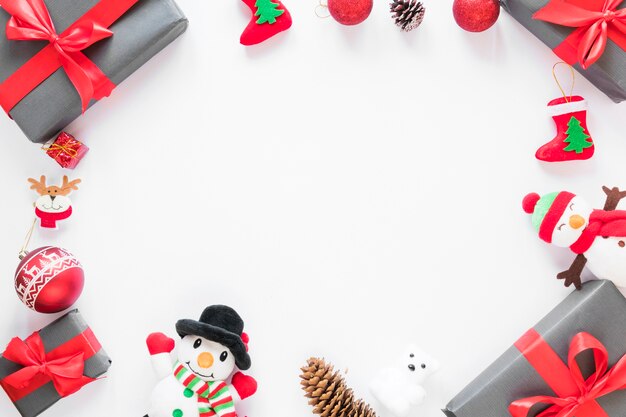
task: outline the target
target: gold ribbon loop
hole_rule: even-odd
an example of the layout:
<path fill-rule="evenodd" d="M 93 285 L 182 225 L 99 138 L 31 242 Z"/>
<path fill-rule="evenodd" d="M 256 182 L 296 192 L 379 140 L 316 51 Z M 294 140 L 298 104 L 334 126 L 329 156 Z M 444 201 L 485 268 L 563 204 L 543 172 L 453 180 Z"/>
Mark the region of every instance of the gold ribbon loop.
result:
<path fill-rule="evenodd" d="M 575 85 L 575 72 L 573 67 L 565 62 L 561 61 L 554 64 L 552 71 L 554 79 L 557 85 L 567 102 L 571 102 L 571 98 L 572 98 Z M 571 72 L 572 79 L 571 90 L 569 96 L 566 93 L 563 87 L 559 81 L 556 72 L 556 68 L 560 65 L 566 65 Z"/>

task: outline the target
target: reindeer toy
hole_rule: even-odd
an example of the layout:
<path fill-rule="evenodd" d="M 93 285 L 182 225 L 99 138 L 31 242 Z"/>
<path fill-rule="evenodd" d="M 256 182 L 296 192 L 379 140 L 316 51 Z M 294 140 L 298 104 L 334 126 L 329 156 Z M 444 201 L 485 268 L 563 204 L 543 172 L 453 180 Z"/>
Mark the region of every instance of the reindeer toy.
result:
<path fill-rule="evenodd" d="M 42 228 L 57 229 L 57 221 L 64 220 L 70 217 L 72 213 L 71 201 L 68 196 L 73 190 L 78 190 L 77 186 L 81 181 L 79 178 L 70 182 L 67 176 L 63 176 L 63 182 L 61 186 L 46 186 L 46 178 L 43 174 L 38 181 L 32 178 L 27 179 L 31 184 L 30 188 L 36 191 L 40 196 L 34 204 L 36 216 L 40 219 L 40 225 Z"/>
<path fill-rule="evenodd" d="M 582 285 L 581 274 L 585 266 L 598 278 L 611 280 L 619 287 L 626 288 L 626 210 L 617 210 L 619 202 L 626 197 L 626 191 L 621 191 L 617 188 L 602 187 L 607 197 L 603 210 L 594 209 L 579 197 L 566 191 L 551 193 L 542 197 L 534 193 L 528 194 L 523 201 L 524 212 L 532 215 L 532 223 L 542 240 L 560 247 L 568 247 L 577 255 L 569 269 L 558 274 L 556 278 L 564 280 L 566 288 L 573 284 L 579 290 Z"/>

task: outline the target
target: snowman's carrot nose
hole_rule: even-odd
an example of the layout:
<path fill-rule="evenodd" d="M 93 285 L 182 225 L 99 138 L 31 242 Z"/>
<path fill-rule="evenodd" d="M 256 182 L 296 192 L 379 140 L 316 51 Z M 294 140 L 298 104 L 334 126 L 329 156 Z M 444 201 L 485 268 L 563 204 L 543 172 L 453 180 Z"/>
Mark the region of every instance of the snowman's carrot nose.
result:
<path fill-rule="evenodd" d="M 213 365 L 214 361 L 214 358 L 212 354 L 208 352 L 203 352 L 198 356 L 197 361 L 198 365 L 203 368 L 209 368 Z"/>
<path fill-rule="evenodd" d="M 584 226 L 585 222 L 585 220 L 582 216 L 578 215 L 572 215 L 569 220 L 569 225 L 574 229 L 578 229 L 583 226 Z"/>

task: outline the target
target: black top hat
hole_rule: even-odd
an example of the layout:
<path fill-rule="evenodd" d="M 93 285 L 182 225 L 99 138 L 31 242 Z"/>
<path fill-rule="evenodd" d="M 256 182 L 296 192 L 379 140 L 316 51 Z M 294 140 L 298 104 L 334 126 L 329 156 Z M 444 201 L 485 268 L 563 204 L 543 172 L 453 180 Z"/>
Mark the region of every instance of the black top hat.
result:
<path fill-rule="evenodd" d="M 251 360 L 242 337 L 244 326 L 244 322 L 236 311 L 230 307 L 223 305 L 213 305 L 206 308 L 203 312 L 199 321 L 187 319 L 179 320 L 176 324 L 176 329 L 181 338 L 188 335 L 197 336 L 219 343 L 229 348 L 229 349 L 234 356 L 237 367 L 242 370 L 246 370 L 250 368 L 251 364 Z"/>

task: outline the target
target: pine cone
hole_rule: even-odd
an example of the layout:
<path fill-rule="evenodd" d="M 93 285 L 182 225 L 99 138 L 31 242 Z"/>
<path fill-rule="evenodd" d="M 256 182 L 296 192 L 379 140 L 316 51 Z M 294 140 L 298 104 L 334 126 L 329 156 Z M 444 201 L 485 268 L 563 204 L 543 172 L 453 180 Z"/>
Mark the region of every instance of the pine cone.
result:
<path fill-rule="evenodd" d="M 305 392 L 305 396 L 309 399 L 309 404 L 314 407 L 313 412 L 323 417 L 376 417 L 376 413 L 361 399 L 355 400 L 353 392 L 346 384 L 345 380 L 338 371 L 335 371 L 332 365 L 326 363 L 323 359 L 315 358 L 310 358 L 307 362 L 307 366 L 301 368 L 302 374 L 300 375 L 302 388 Z"/>
<path fill-rule="evenodd" d="M 418 27 L 423 21 L 425 13 L 425 9 L 422 3 L 415 0 L 393 0 L 390 6 L 392 17 L 395 21 L 396 25 L 400 27 L 404 31 L 408 32 Z"/>

